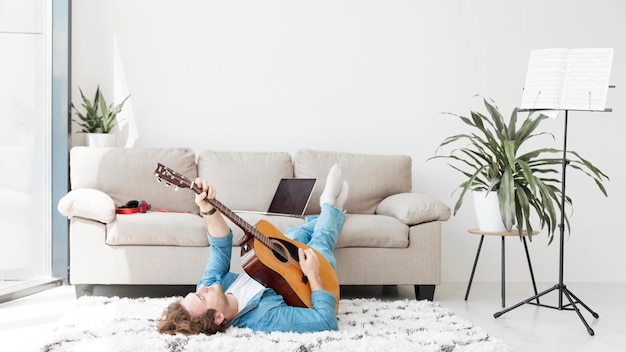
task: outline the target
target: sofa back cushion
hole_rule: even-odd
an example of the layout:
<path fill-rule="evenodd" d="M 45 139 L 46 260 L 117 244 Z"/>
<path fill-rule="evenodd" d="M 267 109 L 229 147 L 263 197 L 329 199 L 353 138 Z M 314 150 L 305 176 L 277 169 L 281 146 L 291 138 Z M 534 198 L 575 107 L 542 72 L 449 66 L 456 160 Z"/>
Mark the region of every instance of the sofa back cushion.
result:
<path fill-rule="evenodd" d="M 310 202 L 307 208 L 306 214 L 316 214 L 320 212 L 319 199 L 325 184 L 327 174 L 333 164 L 337 163 L 341 167 L 344 177 L 349 183 L 349 196 L 345 208 L 348 213 L 361 214 L 373 214 L 381 200 L 391 195 L 404 192 L 410 192 L 412 188 L 411 163 L 411 157 L 404 155 L 377 155 L 307 150 L 300 150 L 294 155 L 294 176 L 300 178 L 313 177 L 318 179 Z"/>
<path fill-rule="evenodd" d="M 157 209 L 163 209 L 179 212 L 192 212 L 197 213 L 198 209 L 194 202 L 193 192 L 186 190 L 174 191 L 174 187 L 167 187 L 162 183 L 157 182 L 154 172 L 159 162 L 163 164 L 193 180 L 197 177 L 197 171 L 194 152 L 188 148 L 102 148 L 74 147 L 70 152 L 70 167 L 71 189 L 91 188 L 100 190 L 110 195 L 117 206 L 123 205 L 130 200 L 144 200 Z"/>
<path fill-rule="evenodd" d="M 285 152 L 232 152 L 207 150 L 200 153 L 198 159 L 198 171 L 200 178 L 205 179 L 212 185 L 216 187 L 217 193 L 216 198 L 231 210 L 262 211 L 267 210 L 281 178 L 293 178 L 293 167 L 291 155 Z"/>

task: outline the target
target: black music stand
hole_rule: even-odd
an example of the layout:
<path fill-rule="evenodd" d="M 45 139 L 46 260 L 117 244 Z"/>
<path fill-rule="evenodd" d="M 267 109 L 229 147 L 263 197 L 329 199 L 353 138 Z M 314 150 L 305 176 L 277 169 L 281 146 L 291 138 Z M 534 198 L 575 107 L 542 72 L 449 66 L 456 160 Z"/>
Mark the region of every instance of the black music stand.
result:
<path fill-rule="evenodd" d="M 579 304 L 585 308 L 595 319 L 600 316 L 583 302 L 568 289 L 564 283 L 564 243 L 565 221 L 565 204 L 566 168 L 568 163 L 566 155 L 567 151 L 567 144 L 568 110 L 565 110 L 563 144 L 562 176 L 561 199 L 561 217 L 559 226 L 560 230 L 559 241 L 560 239 L 559 266 L 559 282 L 550 288 L 546 290 L 494 314 L 494 318 L 498 318 L 505 313 L 525 304 L 529 304 L 561 310 L 571 310 L 575 311 L 585 326 L 589 334 L 593 336 L 594 332 L 585 319 L 576 305 Z M 559 295 L 558 300 L 558 306 L 554 306 L 531 302 L 534 300 L 557 289 Z M 563 296 L 565 296 L 570 304 L 563 304 Z M 609 112 L 613 109 L 606 109 L 601 112 Z M 522 111 L 533 111 L 533 109 L 519 110 Z M 595 111 L 593 110 L 579 110 L 582 111 Z M 614 86 L 610 86 L 612 89 Z"/>

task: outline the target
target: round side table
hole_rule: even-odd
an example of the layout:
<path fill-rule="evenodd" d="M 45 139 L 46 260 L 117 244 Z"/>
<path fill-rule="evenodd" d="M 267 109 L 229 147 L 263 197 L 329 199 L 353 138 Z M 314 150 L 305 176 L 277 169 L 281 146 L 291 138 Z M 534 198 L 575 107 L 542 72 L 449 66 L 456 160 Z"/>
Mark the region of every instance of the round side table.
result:
<path fill-rule="evenodd" d="M 465 296 L 465 300 L 467 301 L 472 283 L 481 249 L 483 242 L 485 236 L 501 236 L 501 291 L 502 307 L 505 307 L 505 238 L 511 236 L 519 236 L 518 231 L 502 232 L 493 232 L 481 231 L 477 229 L 470 229 L 467 231 L 471 234 L 479 235 L 481 236 L 476 255 L 469 281 Z M 537 289 L 526 240 L 528 234 L 525 230 L 523 233 L 522 239 L 528 264 L 534 291 L 537 295 Z M 539 231 L 533 231 L 533 236 L 539 234 Z M 539 304 L 539 298 L 537 298 L 537 304 Z"/>

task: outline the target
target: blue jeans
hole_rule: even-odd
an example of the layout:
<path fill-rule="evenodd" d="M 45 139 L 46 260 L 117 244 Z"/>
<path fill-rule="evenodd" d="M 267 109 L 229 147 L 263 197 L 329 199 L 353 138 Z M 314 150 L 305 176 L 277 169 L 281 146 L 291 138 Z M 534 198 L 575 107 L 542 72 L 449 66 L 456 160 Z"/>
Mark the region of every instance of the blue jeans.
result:
<path fill-rule="evenodd" d="M 286 237 L 305 244 L 317 250 L 330 264 L 336 271 L 336 261 L 333 251 L 344 222 L 345 214 L 340 210 L 329 204 L 326 203 L 322 206 L 320 215 L 310 216 L 306 216 L 304 224 L 298 227 L 287 229 L 284 234 Z"/>

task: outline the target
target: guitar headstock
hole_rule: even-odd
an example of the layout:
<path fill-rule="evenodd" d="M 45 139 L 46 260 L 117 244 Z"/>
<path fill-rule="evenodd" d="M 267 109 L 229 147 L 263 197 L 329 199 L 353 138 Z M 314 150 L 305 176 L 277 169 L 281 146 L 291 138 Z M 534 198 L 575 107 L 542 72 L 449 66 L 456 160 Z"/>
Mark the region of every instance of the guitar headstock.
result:
<path fill-rule="evenodd" d="M 174 185 L 177 188 L 182 187 L 189 188 L 193 188 L 193 182 L 183 175 L 175 171 L 160 163 L 159 162 L 155 171 L 155 175 L 158 182 L 165 181 L 166 186 Z"/>

